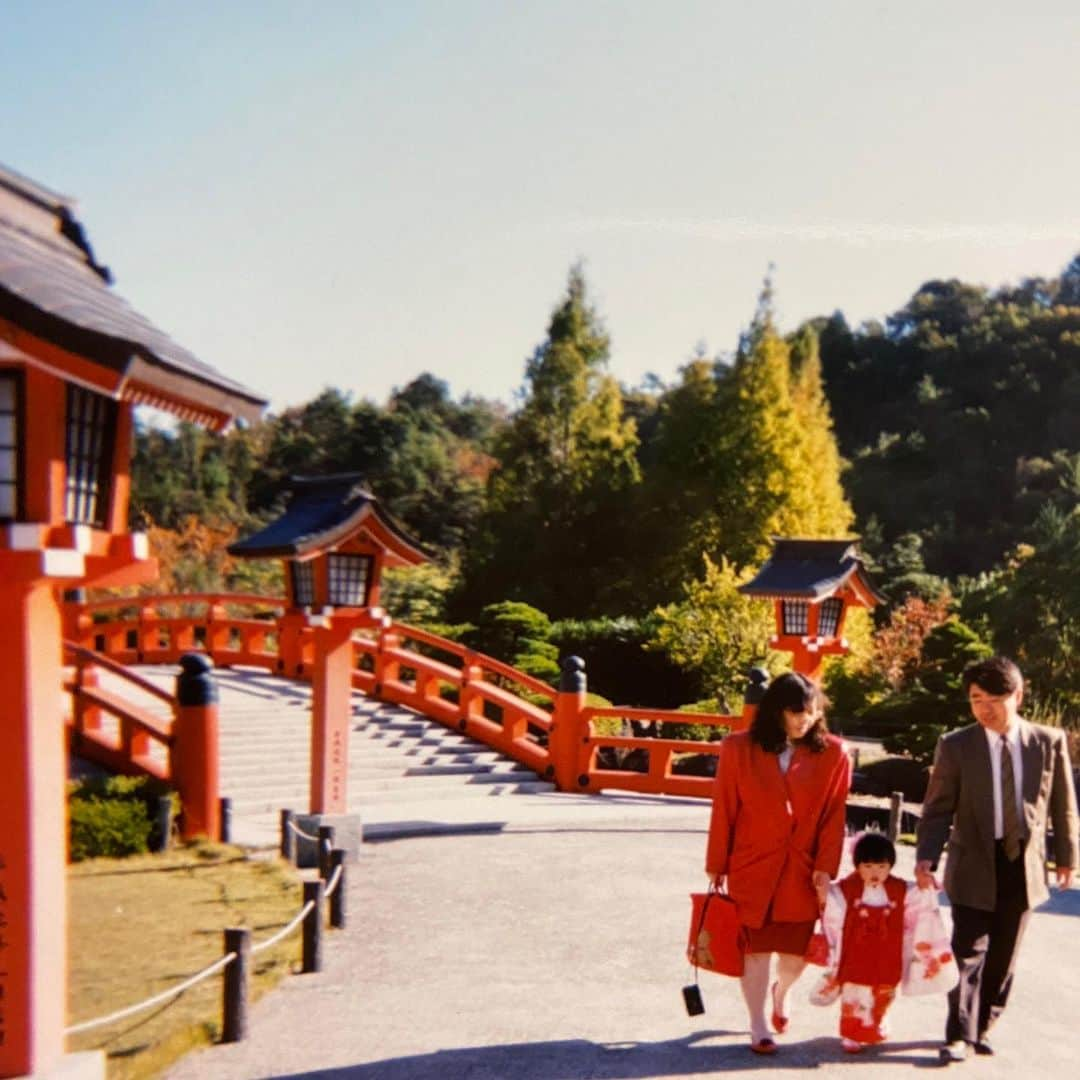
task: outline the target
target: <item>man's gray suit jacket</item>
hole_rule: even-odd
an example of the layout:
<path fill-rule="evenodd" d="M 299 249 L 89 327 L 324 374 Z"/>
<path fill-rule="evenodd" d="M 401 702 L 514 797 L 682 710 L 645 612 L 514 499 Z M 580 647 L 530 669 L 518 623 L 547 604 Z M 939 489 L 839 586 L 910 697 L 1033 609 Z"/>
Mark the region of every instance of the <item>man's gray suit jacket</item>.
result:
<path fill-rule="evenodd" d="M 939 741 L 917 832 L 917 860 L 927 860 L 935 867 L 948 840 L 944 887 L 951 902 L 984 910 L 996 908 L 994 811 L 992 761 L 984 729 L 977 723 L 945 734 Z M 1048 899 L 1046 835 L 1048 821 L 1053 824 L 1054 851 L 1050 853 L 1059 867 L 1076 867 L 1079 861 L 1077 803 L 1064 731 L 1020 720 L 1023 818 L 1028 838 L 1024 855 L 1028 907 L 1034 907 Z"/>

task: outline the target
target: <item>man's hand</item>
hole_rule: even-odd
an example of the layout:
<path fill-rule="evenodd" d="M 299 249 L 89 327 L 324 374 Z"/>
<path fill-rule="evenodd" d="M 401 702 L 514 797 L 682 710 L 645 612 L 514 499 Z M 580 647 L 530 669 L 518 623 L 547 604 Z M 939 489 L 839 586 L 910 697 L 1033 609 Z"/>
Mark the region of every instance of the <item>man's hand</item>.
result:
<path fill-rule="evenodd" d="M 819 903 L 819 908 L 824 909 L 831 879 L 827 872 L 818 870 L 813 872 L 812 877 L 812 881 Z"/>
<path fill-rule="evenodd" d="M 1056 871 L 1058 889 L 1063 890 L 1070 888 L 1074 875 L 1074 868 L 1070 867 L 1058 867 Z"/>
<path fill-rule="evenodd" d="M 932 889 L 936 891 L 940 887 L 931 869 L 931 862 L 928 860 L 921 860 L 916 863 L 914 874 L 916 882 L 919 889 Z"/>

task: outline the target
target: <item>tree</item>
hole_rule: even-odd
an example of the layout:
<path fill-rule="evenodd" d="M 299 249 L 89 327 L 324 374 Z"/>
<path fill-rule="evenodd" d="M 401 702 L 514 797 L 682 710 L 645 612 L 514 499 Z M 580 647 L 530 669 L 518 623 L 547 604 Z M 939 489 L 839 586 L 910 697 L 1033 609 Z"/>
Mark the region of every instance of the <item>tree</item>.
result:
<path fill-rule="evenodd" d="M 716 496 L 713 510 L 699 523 L 693 539 L 709 551 L 722 553 L 742 567 L 759 562 L 769 550 L 772 536 L 833 537 L 846 535 L 854 517 L 840 486 L 841 463 L 833 435 L 828 406 L 823 394 L 816 340 L 808 330 L 798 336 L 796 350 L 776 332 L 770 307 L 770 290 L 767 282 L 753 326 L 745 336 L 732 368 L 719 372 L 714 415 L 716 423 L 712 467 Z"/>
<path fill-rule="evenodd" d="M 496 599 L 524 600 L 561 617 L 597 613 L 614 600 L 619 591 L 622 535 L 613 525 L 625 511 L 622 498 L 640 479 L 634 422 L 624 416 L 618 383 L 606 372 L 610 341 L 588 299 L 584 272 L 579 264 L 571 269 L 565 297 L 552 314 L 546 338 L 527 363 L 521 405 L 494 443 L 493 454 L 498 463 L 487 485 L 488 504 L 478 535 L 466 554 L 460 609 L 466 616 Z"/>
<path fill-rule="evenodd" d="M 746 686 L 747 673 L 751 667 L 763 665 L 778 671 L 783 657 L 767 648 L 774 627 L 772 610 L 766 605 L 757 603 L 737 591 L 739 586 L 753 575 L 750 571 L 739 572 L 726 558 L 715 563 L 705 554 L 703 576 L 686 583 L 682 601 L 656 609 L 658 623 L 653 645 L 667 653 L 674 662 L 699 674 L 706 692 L 716 696 L 724 712 L 736 711 Z"/>

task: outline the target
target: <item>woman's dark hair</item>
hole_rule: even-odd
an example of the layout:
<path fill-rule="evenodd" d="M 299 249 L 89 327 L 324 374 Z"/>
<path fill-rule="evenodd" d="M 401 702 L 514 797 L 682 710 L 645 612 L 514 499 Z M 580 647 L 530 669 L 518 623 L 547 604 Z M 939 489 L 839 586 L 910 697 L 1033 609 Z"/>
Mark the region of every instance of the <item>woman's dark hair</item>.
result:
<path fill-rule="evenodd" d="M 855 867 L 862 863 L 888 863 L 890 867 L 894 866 L 896 861 L 896 853 L 895 846 L 883 832 L 869 831 L 860 836 L 854 846 L 852 859 Z"/>
<path fill-rule="evenodd" d="M 802 712 L 816 705 L 819 713 L 817 720 L 799 742 L 817 753 L 826 747 L 827 726 L 824 713 L 829 701 L 817 685 L 801 673 L 789 672 L 779 676 L 770 683 L 763 696 L 750 729 L 750 739 L 767 751 L 780 754 L 788 743 L 783 714 L 784 710 Z"/>

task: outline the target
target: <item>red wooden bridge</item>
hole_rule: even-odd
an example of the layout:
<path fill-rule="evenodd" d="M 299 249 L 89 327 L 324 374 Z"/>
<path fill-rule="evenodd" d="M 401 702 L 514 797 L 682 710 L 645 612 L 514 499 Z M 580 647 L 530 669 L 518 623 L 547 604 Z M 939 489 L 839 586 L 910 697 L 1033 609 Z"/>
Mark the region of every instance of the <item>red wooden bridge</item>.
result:
<path fill-rule="evenodd" d="M 315 630 L 286 614 L 285 599 L 232 594 L 147 596 L 67 604 L 65 618 L 70 746 L 74 753 L 120 773 L 153 775 L 177 788 L 185 807 L 206 802 L 208 785 L 220 775 L 220 793 L 232 800 L 236 840 L 272 843 L 280 807 L 305 808 L 310 762 L 310 680 L 316 644 Z M 357 630 L 352 637 L 353 707 L 348 751 L 349 807 L 364 819 L 366 836 L 379 836 L 380 826 L 400 817 L 394 805 L 475 793 L 535 795 L 555 790 L 583 794 L 614 790 L 660 795 L 708 797 L 712 778 L 679 772 L 682 759 L 717 754 L 720 742 L 624 735 L 628 720 L 715 726 L 718 733 L 745 725 L 751 712 L 727 715 L 587 704 L 580 662 L 570 661 L 557 688 L 497 660 L 421 629 L 386 620 L 383 627 Z M 220 691 L 219 746 L 185 751 L 185 726 L 172 692 L 178 660 L 195 651 L 213 662 Z M 637 750 L 638 769 L 614 768 L 604 749 L 624 754 Z"/>

